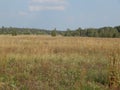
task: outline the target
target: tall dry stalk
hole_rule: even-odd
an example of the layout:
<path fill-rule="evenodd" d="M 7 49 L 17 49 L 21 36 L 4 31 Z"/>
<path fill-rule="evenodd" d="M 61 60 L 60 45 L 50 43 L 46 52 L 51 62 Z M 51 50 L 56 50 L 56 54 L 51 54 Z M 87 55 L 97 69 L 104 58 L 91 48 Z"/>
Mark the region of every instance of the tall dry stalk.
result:
<path fill-rule="evenodd" d="M 119 73 L 120 75 L 119 70 L 119 57 L 117 52 L 113 51 L 110 55 L 109 58 L 110 62 L 109 60 L 109 86 L 111 90 L 120 90 L 120 80 Z"/>

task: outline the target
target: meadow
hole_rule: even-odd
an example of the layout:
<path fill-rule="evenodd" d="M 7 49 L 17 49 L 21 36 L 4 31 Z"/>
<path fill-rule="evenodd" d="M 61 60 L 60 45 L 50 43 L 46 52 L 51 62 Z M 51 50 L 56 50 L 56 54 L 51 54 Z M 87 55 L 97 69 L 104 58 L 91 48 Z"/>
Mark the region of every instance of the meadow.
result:
<path fill-rule="evenodd" d="M 5 35 L 1 35 L 0 38 L 0 90 L 111 90 L 109 89 L 113 87 L 117 88 L 120 87 L 120 69 L 119 71 L 120 65 L 120 39 L 118 38 L 104 38 L 72 37 L 65 37 L 59 36 L 55 37 L 40 35 L 21 35 L 15 36 Z"/>

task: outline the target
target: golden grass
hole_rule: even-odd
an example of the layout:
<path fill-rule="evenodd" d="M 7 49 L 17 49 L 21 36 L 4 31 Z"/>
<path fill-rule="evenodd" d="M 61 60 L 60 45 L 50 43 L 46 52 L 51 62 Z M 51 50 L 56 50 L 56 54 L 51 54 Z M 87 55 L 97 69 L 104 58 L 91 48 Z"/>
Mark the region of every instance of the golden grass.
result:
<path fill-rule="evenodd" d="M 120 65 L 120 39 L 118 38 L 99 38 L 77 37 L 67 37 L 57 36 L 59 37 L 28 35 L 21 35 L 17 36 L 1 35 L 0 38 L 0 66 L 2 67 L 0 70 L 0 87 L 4 88 L 7 90 L 61 90 L 87 90 L 83 87 L 88 87 L 89 85 L 91 89 L 92 86 L 92 90 L 102 90 L 106 88 L 108 83 L 107 84 L 108 81 L 101 78 L 106 78 L 106 77 L 108 73 L 110 70 L 110 74 L 113 68 L 111 62 L 113 63 L 111 58 L 115 58 L 117 64 L 114 65 L 118 66 L 113 70 L 118 70 L 114 73 L 120 73 L 119 69 Z M 115 76 L 118 80 L 119 75 Z M 115 81 L 115 82 L 119 83 L 119 80 Z M 110 75 L 111 78 L 114 75 Z"/>
<path fill-rule="evenodd" d="M 95 38 L 77 37 L 60 37 L 42 36 L 34 36 L 30 35 L 32 36 L 14 36 L 16 37 L 10 36 L 0 36 L 0 54 L 5 55 L 10 54 L 14 53 L 12 54 L 35 55 L 45 54 L 66 53 L 64 54 L 72 53 L 85 54 L 98 52 L 101 53 L 106 53 L 112 50 L 116 50 L 120 51 L 120 39 L 118 38 L 114 39 L 110 38 Z"/>

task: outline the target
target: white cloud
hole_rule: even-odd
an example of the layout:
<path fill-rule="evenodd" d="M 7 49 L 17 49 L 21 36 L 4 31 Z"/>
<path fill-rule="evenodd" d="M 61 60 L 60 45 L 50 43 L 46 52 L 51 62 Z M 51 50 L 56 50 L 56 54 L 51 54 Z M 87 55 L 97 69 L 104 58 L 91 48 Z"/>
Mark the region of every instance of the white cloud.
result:
<path fill-rule="evenodd" d="M 36 11 L 49 10 L 59 10 L 60 11 L 65 10 L 65 9 L 67 6 L 67 1 L 65 0 L 31 0 L 31 2 L 28 7 L 29 9 L 29 11 L 34 12 L 32 11 Z"/>
<path fill-rule="evenodd" d="M 33 0 L 30 2 L 39 3 L 66 3 L 66 0 Z"/>
<path fill-rule="evenodd" d="M 66 8 L 63 6 L 29 6 L 29 10 L 32 11 L 36 11 L 49 10 L 64 10 Z"/>

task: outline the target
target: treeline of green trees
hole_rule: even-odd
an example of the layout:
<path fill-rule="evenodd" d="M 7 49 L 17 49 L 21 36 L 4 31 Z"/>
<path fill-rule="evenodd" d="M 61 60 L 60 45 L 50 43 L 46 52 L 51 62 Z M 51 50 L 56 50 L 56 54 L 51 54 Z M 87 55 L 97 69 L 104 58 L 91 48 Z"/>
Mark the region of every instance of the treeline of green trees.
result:
<path fill-rule="evenodd" d="M 5 35 L 10 34 L 14 36 L 17 35 L 29 35 L 33 34 L 38 35 L 50 34 L 50 31 L 48 30 L 41 29 L 27 28 L 20 28 L 10 27 L 6 27 L 2 26 L 0 29 L 0 34 L 4 34 Z"/>
<path fill-rule="evenodd" d="M 3 35 L 10 34 L 14 36 L 19 35 L 32 35 L 30 34 L 34 35 L 32 34 L 39 35 L 50 35 L 54 36 L 58 35 L 67 36 L 74 36 L 89 37 L 112 37 L 112 38 L 116 37 L 120 38 L 120 26 L 113 27 L 109 27 L 95 28 L 89 28 L 85 29 L 79 28 L 75 30 L 73 30 L 67 29 L 66 31 L 56 30 L 56 28 L 53 30 L 38 29 L 30 28 L 20 28 L 10 27 L 6 27 L 2 26 L 0 29 L 0 34 L 5 34 Z"/>
<path fill-rule="evenodd" d="M 115 26 L 117 27 L 104 27 L 96 29 L 97 28 L 92 28 L 84 29 L 78 28 L 78 29 L 73 31 L 69 29 L 68 30 L 64 32 L 64 36 L 77 36 L 90 37 L 114 37 L 112 38 L 116 37 L 120 37 L 120 26 Z"/>

